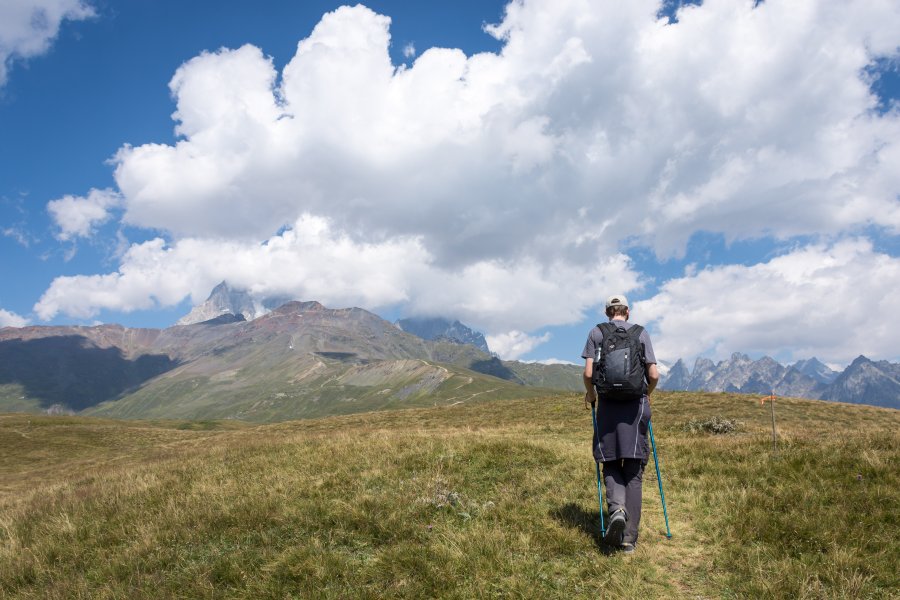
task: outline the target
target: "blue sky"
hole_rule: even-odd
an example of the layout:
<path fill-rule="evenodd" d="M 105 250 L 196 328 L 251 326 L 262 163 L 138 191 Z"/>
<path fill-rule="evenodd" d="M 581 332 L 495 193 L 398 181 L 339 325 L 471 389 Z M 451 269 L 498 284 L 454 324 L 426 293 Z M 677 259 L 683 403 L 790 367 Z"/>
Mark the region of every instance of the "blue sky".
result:
<path fill-rule="evenodd" d="M 0 325 L 118 323 L 162 328 L 178 320 L 222 278 L 257 295 L 290 295 L 335 306 L 359 305 L 390 318 L 415 314 L 447 315 L 484 330 L 496 351 L 509 358 L 575 360 L 609 293 L 626 292 L 634 305 L 634 320 L 648 324 L 663 359 L 768 354 L 786 362 L 815 355 L 836 366 L 862 353 L 877 359 L 900 359 L 893 313 L 900 302 L 900 135 L 898 57 L 900 9 L 875 2 L 708 2 L 700 4 L 541 2 L 373 2 L 347 9 L 337 2 L 212 2 L 35 0 L 0 9 L 0 47 L 6 69 L 0 73 Z"/>

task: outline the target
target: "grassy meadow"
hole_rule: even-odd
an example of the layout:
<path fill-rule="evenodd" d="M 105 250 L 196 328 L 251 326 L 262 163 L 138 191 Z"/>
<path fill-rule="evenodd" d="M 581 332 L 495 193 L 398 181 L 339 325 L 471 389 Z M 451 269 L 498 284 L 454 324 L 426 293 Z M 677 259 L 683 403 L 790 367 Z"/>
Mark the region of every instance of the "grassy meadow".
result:
<path fill-rule="evenodd" d="M 653 397 L 654 423 L 673 538 L 667 539 L 652 460 L 645 474 L 642 533 L 635 556 L 604 553 L 600 545 L 595 475 L 589 451 L 591 417 L 577 394 L 352 415 L 258 426 L 229 422 L 116 421 L 82 417 L 0 415 L 0 597 L 7 598 L 764 598 L 896 598 L 900 593 L 900 411 L 784 398 L 776 401 L 780 451 L 772 453 L 769 407 L 750 396 L 662 391 Z M 724 435 L 688 431 L 687 422 L 716 416 L 742 422 L 736 432 Z"/>

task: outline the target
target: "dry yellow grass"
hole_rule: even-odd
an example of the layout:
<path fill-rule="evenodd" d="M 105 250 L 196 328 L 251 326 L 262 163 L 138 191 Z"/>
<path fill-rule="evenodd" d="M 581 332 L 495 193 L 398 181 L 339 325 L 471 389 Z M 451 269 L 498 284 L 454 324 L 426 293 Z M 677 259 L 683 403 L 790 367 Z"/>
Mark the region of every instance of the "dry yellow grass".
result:
<path fill-rule="evenodd" d="M 204 430 L 178 429 L 186 424 L 100 421 L 88 419 L 15 416 L 0 417 L 0 596 L 23 598 L 164 598 L 168 597 L 251 598 L 515 597 L 584 598 L 894 597 L 899 587 L 896 569 L 900 437 L 898 411 L 796 400 L 779 400 L 780 453 L 772 457 L 768 409 L 743 395 L 663 393 L 654 398 L 654 426 L 661 457 L 673 538 L 668 541 L 651 462 L 645 478 L 645 511 L 638 553 L 631 558 L 601 553 L 593 466 L 589 455 L 590 417 L 576 395 L 355 415 L 255 427 L 207 423 Z M 725 436 L 686 433 L 682 427 L 689 419 L 716 415 L 744 421 L 741 431 Z"/>

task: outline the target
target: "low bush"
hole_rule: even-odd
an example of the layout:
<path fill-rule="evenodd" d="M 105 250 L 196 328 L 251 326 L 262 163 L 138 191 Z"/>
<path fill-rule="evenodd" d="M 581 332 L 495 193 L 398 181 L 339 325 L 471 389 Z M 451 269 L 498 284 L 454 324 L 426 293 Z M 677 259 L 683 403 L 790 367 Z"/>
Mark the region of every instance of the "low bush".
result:
<path fill-rule="evenodd" d="M 714 434 L 726 434 L 733 433 L 741 429 L 743 424 L 739 421 L 735 419 L 728 419 L 718 416 L 713 417 L 701 420 L 697 419 L 689 421 L 683 425 L 683 430 L 690 433 L 697 433 L 704 432 Z"/>

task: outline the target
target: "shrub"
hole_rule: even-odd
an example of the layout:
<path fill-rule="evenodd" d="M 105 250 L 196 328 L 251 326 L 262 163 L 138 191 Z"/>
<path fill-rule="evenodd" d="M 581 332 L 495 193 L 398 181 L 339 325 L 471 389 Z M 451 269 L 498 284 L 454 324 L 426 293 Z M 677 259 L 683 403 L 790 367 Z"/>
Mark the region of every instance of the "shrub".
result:
<path fill-rule="evenodd" d="M 714 416 L 703 420 L 691 420 L 684 424 L 683 430 L 692 433 L 705 432 L 713 434 L 727 434 L 732 433 L 740 429 L 743 424 L 739 421 L 735 419 L 726 419 L 718 416 Z"/>

